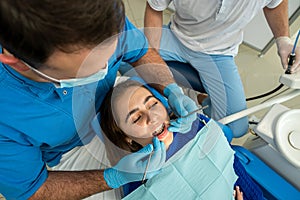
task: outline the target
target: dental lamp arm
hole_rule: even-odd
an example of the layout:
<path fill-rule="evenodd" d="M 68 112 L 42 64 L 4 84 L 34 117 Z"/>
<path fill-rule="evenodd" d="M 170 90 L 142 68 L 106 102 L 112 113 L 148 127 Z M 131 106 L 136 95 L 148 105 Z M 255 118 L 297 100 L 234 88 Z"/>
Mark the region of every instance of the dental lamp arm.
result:
<path fill-rule="evenodd" d="M 300 89 L 296 89 L 283 96 L 273 99 L 261 104 L 255 106 L 231 115 L 219 120 L 219 122 L 223 124 L 227 124 L 232 122 L 249 115 L 253 113 L 261 110 L 272 106 L 275 104 L 281 103 L 287 101 L 296 97 L 300 95 Z"/>

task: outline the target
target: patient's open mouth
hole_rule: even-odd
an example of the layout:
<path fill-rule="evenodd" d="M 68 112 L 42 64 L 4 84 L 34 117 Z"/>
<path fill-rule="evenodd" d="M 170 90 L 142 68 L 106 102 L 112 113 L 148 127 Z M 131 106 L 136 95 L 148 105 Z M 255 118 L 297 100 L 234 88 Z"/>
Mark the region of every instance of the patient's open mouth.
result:
<path fill-rule="evenodd" d="M 153 134 L 153 136 L 158 136 L 164 132 L 165 128 L 165 124 L 163 124 L 155 130 Z"/>

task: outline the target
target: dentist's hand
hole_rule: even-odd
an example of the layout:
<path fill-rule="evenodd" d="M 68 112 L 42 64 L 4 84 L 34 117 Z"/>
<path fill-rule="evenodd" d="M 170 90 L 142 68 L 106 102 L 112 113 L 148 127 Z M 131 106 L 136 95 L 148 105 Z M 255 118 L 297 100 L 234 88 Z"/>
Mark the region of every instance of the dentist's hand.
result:
<path fill-rule="evenodd" d="M 112 188 L 118 188 L 123 185 L 127 183 L 137 181 L 141 181 L 143 177 L 146 167 L 150 153 L 153 151 L 153 155 L 152 156 L 148 167 L 146 179 L 149 179 L 159 173 L 162 166 L 165 162 L 166 156 L 166 151 L 164 143 L 159 141 L 156 136 L 153 140 L 153 145 L 149 144 L 139 151 L 126 156 L 119 161 L 114 167 L 110 168 L 104 170 L 104 178 L 108 186 Z"/>
<path fill-rule="evenodd" d="M 278 54 L 280 57 L 283 68 L 286 70 L 288 65 L 288 58 L 290 54 L 292 51 L 294 44 L 290 38 L 285 36 L 281 37 L 276 38 L 276 42 L 278 53 Z M 296 55 L 294 63 L 291 68 L 291 73 L 293 73 L 299 70 L 300 70 L 300 48 L 299 46 L 295 49 L 295 53 Z"/>
<path fill-rule="evenodd" d="M 167 86 L 164 90 L 164 95 L 168 98 L 168 102 L 175 115 L 179 117 L 184 116 L 193 111 L 197 109 L 196 103 L 191 99 L 183 93 L 182 89 L 175 83 L 172 83 Z M 184 118 L 179 118 L 175 121 L 171 121 L 168 129 L 170 132 L 174 132 L 187 133 L 191 128 L 193 122 L 196 118 L 196 113 Z"/>

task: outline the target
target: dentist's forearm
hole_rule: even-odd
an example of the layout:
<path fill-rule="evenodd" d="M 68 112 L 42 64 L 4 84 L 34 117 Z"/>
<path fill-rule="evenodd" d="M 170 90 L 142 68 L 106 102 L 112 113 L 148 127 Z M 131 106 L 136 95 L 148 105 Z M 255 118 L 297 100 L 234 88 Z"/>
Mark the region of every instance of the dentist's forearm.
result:
<path fill-rule="evenodd" d="M 112 189 L 107 185 L 105 180 L 103 176 L 103 170 L 92 170 L 88 171 L 49 171 L 48 177 L 46 181 L 35 193 L 30 199 L 31 200 L 45 199 L 50 200 L 58 200 L 56 199 L 65 200 L 79 200 L 90 196 L 94 194 Z"/>
<path fill-rule="evenodd" d="M 174 82 L 173 76 L 169 68 L 165 62 L 162 59 L 156 50 L 152 48 L 149 48 L 147 53 L 135 63 L 132 63 L 132 65 L 140 76 L 148 83 L 150 84 L 159 91 L 159 92 L 163 94 L 163 91 L 165 87 L 171 83 L 175 83 Z"/>
<path fill-rule="evenodd" d="M 264 13 L 268 23 L 270 27 L 275 38 L 277 38 L 281 36 L 289 36 L 289 31 L 288 12 L 288 0 L 283 0 L 280 5 L 272 9 L 265 7 L 264 9 Z"/>
<path fill-rule="evenodd" d="M 163 15 L 162 11 L 156 11 L 150 7 L 151 6 L 147 3 L 145 12 L 144 23 L 145 31 L 144 29 L 145 34 L 148 39 L 150 46 L 154 48 L 159 52 L 158 50 L 160 46 L 161 32 L 162 27 L 163 23 Z"/>

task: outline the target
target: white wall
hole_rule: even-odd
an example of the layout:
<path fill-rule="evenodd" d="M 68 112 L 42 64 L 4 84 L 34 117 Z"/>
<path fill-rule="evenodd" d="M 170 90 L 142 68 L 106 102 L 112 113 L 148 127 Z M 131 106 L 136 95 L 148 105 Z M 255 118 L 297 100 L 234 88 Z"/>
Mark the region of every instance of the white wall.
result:
<path fill-rule="evenodd" d="M 273 37 L 273 35 L 270 29 L 264 16 L 263 11 L 260 11 L 256 17 L 248 24 L 244 30 L 244 43 L 251 46 L 258 50 L 262 50 L 269 42 Z M 300 0 L 289 0 L 289 18 L 300 6 Z"/>

